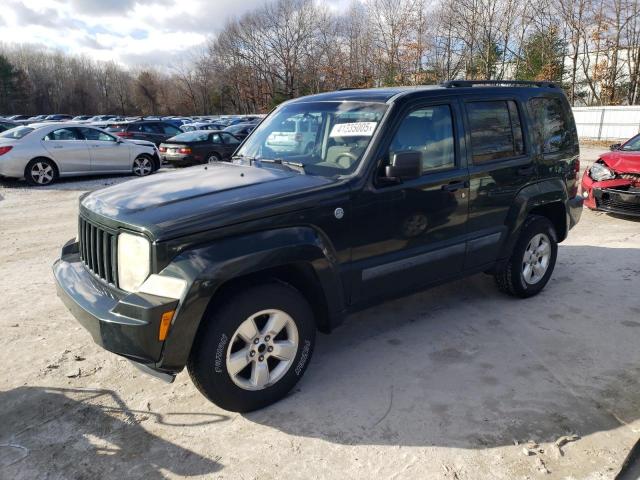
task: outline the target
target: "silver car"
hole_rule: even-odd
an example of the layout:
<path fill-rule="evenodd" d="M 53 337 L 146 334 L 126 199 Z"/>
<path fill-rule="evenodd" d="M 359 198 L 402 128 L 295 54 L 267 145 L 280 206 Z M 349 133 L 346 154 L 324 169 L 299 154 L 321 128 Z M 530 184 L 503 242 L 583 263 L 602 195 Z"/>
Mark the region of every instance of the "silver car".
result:
<path fill-rule="evenodd" d="M 68 122 L 62 123 L 40 123 L 17 127 L 0 133 L 0 177 L 23 178 L 30 184 L 39 186 L 52 184 L 58 177 L 124 173 L 132 173 L 138 176 L 146 176 L 157 170 L 160 166 L 158 151 L 152 142 L 137 140 L 127 140 L 116 137 L 97 128 Z"/>

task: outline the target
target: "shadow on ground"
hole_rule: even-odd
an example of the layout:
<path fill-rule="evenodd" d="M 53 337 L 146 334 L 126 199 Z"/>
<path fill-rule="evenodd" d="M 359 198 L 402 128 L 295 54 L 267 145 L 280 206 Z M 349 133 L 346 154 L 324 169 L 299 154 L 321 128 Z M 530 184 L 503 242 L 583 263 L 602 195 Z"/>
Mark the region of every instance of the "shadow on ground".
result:
<path fill-rule="evenodd" d="M 142 425 L 147 421 L 153 421 L 168 426 L 186 428 L 227 421 L 227 416 L 214 414 L 172 413 L 164 415 L 132 410 L 112 391 L 105 390 L 23 387 L 0 393 L 0 478 L 81 478 L 164 479 L 163 471 L 180 476 L 208 475 L 222 469 L 221 464 L 149 433 Z"/>
<path fill-rule="evenodd" d="M 537 297 L 524 300 L 509 298 L 498 293 L 490 276 L 480 275 L 364 311 L 353 317 L 331 335 L 320 337 L 311 366 L 296 392 L 283 401 L 264 410 L 245 415 L 248 419 L 298 436 L 317 437 L 334 443 L 479 448 L 513 445 L 514 440 L 552 441 L 568 433 L 583 435 L 613 429 L 640 416 L 640 312 L 640 249 L 561 246 L 557 268 L 547 288 Z"/>

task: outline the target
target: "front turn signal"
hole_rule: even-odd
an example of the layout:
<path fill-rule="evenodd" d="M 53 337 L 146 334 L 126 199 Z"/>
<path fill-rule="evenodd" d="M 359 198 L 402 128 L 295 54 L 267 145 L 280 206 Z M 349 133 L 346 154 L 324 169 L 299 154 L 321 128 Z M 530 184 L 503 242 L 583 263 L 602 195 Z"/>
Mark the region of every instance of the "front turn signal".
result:
<path fill-rule="evenodd" d="M 164 341 L 168 334 L 169 330 L 175 311 L 176 310 L 172 310 L 164 313 L 162 315 L 160 323 L 158 338 L 160 341 Z"/>

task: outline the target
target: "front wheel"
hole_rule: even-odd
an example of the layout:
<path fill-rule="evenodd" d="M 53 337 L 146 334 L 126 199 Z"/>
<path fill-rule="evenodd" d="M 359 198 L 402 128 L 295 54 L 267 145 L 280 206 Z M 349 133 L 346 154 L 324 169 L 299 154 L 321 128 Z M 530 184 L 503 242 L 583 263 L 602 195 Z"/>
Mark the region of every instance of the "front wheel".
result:
<path fill-rule="evenodd" d="M 546 217 L 531 215 L 525 221 L 521 229 L 520 235 L 511 256 L 505 265 L 496 270 L 495 279 L 500 290 L 511 295 L 526 298 L 537 294 L 544 288 L 551 276 L 555 266 L 557 255 L 557 236 L 554 226 Z"/>
<path fill-rule="evenodd" d="M 311 308 L 303 296 L 291 286 L 274 281 L 247 289 L 233 296 L 211 315 L 204 319 L 188 363 L 188 371 L 195 385 L 210 401 L 227 410 L 239 412 L 246 412 L 265 407 L 283 398 L 293 387 L 303 375 L 310 360 L 315 342 L 315 324 Z"/>
<path fill-rule="evenodd" d="M 149 175 L 153 172 L 154 168 L 152 159 L 146 155 L 139 155 L 134 161 L 133 167 L 133 171 L 134 175 L 142 177 Z"/>

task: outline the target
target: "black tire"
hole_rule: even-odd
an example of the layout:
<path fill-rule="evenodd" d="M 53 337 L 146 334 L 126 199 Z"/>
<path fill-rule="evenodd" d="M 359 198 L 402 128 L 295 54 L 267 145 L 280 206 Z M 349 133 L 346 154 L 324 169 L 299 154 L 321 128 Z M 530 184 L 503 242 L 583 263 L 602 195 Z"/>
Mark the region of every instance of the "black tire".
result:
<path fill-rule="evenodd" d="M 30 161 L 25 168 L 24 175 L 28 184 L 34 186 L 45 186 L 53 184 L 58 179 L 59 173 L 56 164 L 51 160 L 43 157 L 41 158 L 36 158 Z M 34 167 L 39 166 L 38 171 L 49 172 L 49 174 L 40 176 L 34 175 Z"/>
<path fill-rule="evenodd" d="M 247 412 L 265 407 L 283 398 L 295 385 L 303 375 L 311 358 L 315 342 L 315 324 L 312 311 L 308 303 L 299 291 L 289 285 L 275 281 L 247 288 L 235 294 L 203 319 L 203 324 L 199 330 L 187 366 L 191 378 L 198 390 L 213 403 L 226 410 L 238 412 Z M 248 390 L 236 385 L 227 368 L 227 352 L 233 353 L 236 344 L 230 345 L 241 324 L 257 313 L 269 309 L 276 309 L 286 313 L 295 323 L 298 336 L 297 348 L 289 367 L 280 379 L 260 390 Z M 251 371 L 254 367 L 249 363 L 247 368 Z M 250 342 L 241 348 L 251 347 Z"/>
<path fill-rule="evenodd" d="M 522 298 L 526 298 L 536 295 L 545 287 L 553 272 L 557 257 L 557 236 L 554 226 L 547 218 L 531 214 L 525 221 L 521 228 L 518 240 L 508 261 L 502 266 L 496 269 L 494 277 L 499 290 L 510 295 Z M 533 238 L 540 234 L 544 235 L 549 239 L 550 253 L 550 259 L 544 275 L 534 283 L 527 282 L 524 277 L 523 270 L 525 263 L 525 252 Z"/>
<path fill-rule="evenodd" d="M 205 158 L 205 163 L 208 163 L 217 162 L 221 161 L 221 157 L 215 152 L 211 152 L 207 154 Z"/>
<path fill-rule="evenodd" d="M 147 176 L 155 172 L 155 163 L 153 157 L 147 154 L 141 154 L 136 157 L 133 164 L 132 171 L 134 175 L 141 177 Z"/>

